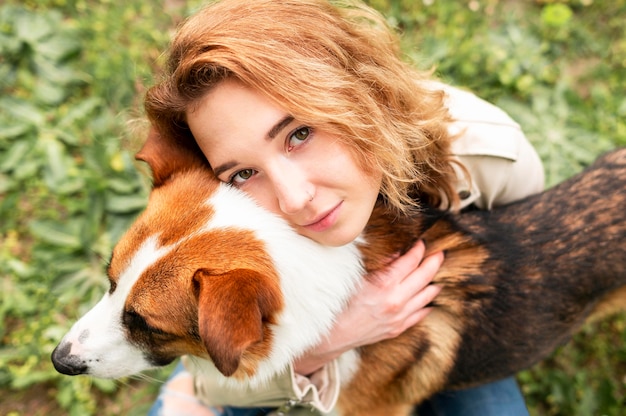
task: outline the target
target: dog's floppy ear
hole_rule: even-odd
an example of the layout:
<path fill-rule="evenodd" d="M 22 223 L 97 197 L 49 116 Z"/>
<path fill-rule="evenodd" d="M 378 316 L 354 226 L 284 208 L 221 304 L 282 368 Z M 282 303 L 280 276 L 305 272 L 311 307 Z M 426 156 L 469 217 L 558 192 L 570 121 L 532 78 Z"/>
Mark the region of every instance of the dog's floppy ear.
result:
<path fill-rule="evenodd" d="M 261 342 L 271 337 L 271 333 L 264 326 L 264 322 L 273 321 L 273 316 L 282 306 L 282 297 L 276 283 L 272 283 L 271 279 L 253 270 L 247 269 L 238 269 L 222 274 L 213 274 L 207 270 L 199 269 L 194 276 L 194 283 L 198 298 L 198 323 L 200 336 L 216 368 L 226 376 L 230 376 L 238 369 L 242 356 L 246 350 L 256 347 L 263 348 Z"/>
<path fill-rule="evenodd" d="M 153 177 L 153 183 L 154 187 L 159 187 L 176 172 L 187 170 L 197 167 L 205 167 L 209 168 L 208 162 L 197 145 L 194 140 L 181 138 L 179 140 L 160 134 L 155 127 L 151 127 L 144 145 L 136 155 L 136 159 L 146 162 L 150 166 Z"/>

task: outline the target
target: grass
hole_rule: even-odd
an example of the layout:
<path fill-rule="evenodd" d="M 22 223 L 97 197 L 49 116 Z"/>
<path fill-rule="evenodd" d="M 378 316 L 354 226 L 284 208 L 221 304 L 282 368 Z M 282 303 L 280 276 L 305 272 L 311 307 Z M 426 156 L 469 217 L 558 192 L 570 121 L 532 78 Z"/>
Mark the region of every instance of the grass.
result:
<path fill-rule="evenodd" d="M 141 98 L 162 62 L 161 56 L 176 24 L 198 4 L 164 0 L 128 0 L 121 4 L 112 0 L 5 0 L 0 7 L 0 326 L 0 415 L 89 415 L 144 414 L 168 369 L 141 379 L 110 381 L 58 375 L 48 359 L 51 351 L 75 318 L 88 309 L 106 290 L 105 263 L 116 240 L 145 204 L 149 183 L 131 157 L 141 141 L 134 133 L 135 120 L 141 117 Z M 548 1 L 476 0 L 465 2 L 394 0 L 370 0 L 403 34 L 403 48 L 408 58 L 421 68 L 434 68 L 442 80 L 469 88 L 504 108 L 521 124 L 545 163 L 549 186 L 582 169 L 601 152 L 626 143 L 626 0 L 576 0 Z M 626 317 L 618 316 L 584 328 L 573 340 L 542 363 L 517 375 L 533 415 L 621 415 L 626 404 Z"/>

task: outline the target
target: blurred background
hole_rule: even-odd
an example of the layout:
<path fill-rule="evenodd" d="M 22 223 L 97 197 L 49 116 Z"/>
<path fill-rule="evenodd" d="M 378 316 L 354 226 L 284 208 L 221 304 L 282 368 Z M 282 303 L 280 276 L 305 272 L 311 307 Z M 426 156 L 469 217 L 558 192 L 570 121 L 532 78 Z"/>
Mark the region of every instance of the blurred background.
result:
<path fill-rule="evenodd" d="M 113 244 L 146 203 L 150 182 L 145 168 L 132 160 L 141 143 L 142 107 L 143 94 L 158 74 L 166 47 L 177 25 L 202 3 L 195 0 L 0 0 L 0 415 L 144 415 L 169 369 L 118 381 L 61 376 L 52 367 L 49 355 L 74 320 L 94 304 L 109 287 L 104 272 Z M 367 2 L 382 12 L 402 35 L 406 58 L 422 69 L 433 68 L 445 82 L 470 89 L 505 109 L 521 124 L 545 163 L 548 185 L 552 185 L 582 169 L 600 153 L 626 143 L 626 0 L 371 0 Z M 576 338 L 539 365 L 517 375 L 532 415 L 626 415 L 626 314 L 585 327 Z"/>

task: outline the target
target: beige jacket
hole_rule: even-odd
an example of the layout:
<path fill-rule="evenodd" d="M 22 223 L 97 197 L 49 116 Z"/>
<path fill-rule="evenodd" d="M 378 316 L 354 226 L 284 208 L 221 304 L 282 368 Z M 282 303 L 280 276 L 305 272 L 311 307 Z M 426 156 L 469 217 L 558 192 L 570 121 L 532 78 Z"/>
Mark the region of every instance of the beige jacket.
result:
<path fill-rule="evenodd" d="M 453 152 L 470 173 L 471 181 L 462 175 L 460 169 L 457 189 L 461 198 L 461 209 L 471 204 L 481 209 L 487 209 L 519 199 L 542 190 L 544 186 L 544 173 L 540 159 L 516 122 L 500 109 L 480 99 L 473 94 L 443 84 L 433 83 L 434 88 L 443 88 L 448 94 L 447 104 L 455 121 L 451 126 L 451 132 L 460 136 L 453 144 Z M 332 362 L 308 378 L 296 374 L 291 367 L 263 388 L 255 389 L 235 390 L 219 385 L 209 377 L 203 377 L 203 371 L 191 360 L 183 358 L 183 363 L 194 376 L 197 398 L 210 405 L 232 405 L 238 407 L 277 407 L 275 414 L 303 415 L 330 414 L 338 397 L 340 384 L 337 362 Z"/>

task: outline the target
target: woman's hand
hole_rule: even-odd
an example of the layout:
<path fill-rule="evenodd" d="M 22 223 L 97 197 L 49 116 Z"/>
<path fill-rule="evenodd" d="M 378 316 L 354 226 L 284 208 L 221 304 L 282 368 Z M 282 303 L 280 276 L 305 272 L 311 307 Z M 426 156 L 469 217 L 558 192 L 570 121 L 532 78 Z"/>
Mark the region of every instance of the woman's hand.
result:
<path fill-rule="evenodd" d="M 346 308 L 339 316 L 331 332 L 323 341 L 295 363 L 296 373 L 307 375 L 315 371 L 344 352 L 363 345 L 368 345 L 382 340 L 396 337 L 425 317 L 432 309 L 426 307 L 442 289 L 438 286 L 430 284 L 443 262 L 443 253 L 437 253 L 424 257 L 425 248 L 423 241 L 419 241 L 407 253 L 396 259 L 386 268 L 372 275 L 352 298 Z"/>

